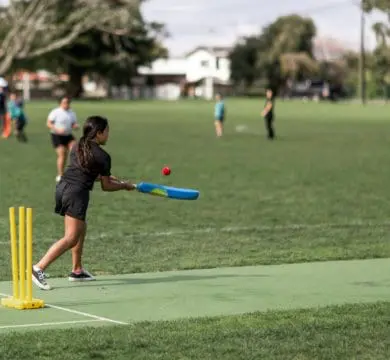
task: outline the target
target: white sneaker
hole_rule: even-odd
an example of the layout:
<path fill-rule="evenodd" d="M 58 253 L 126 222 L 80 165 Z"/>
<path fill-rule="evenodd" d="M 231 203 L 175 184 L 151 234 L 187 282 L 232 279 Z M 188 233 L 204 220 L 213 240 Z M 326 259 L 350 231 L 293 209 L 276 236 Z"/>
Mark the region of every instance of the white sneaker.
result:
<path fill-rule="evenodd" d="M 42 270 L 35 266 L 33 266 L 32 273 L 32 280 L 40 289 L 45 290 L 50 290 L 52 289 L 50 285 L 46 282 L 44 273 Z"/>

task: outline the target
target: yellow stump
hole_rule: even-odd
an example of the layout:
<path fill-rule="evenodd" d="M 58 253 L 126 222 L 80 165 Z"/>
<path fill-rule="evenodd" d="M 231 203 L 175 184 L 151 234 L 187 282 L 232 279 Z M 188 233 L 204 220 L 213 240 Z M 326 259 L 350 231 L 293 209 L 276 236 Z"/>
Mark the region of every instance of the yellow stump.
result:
<path fill-rule="evenodd" d="M 32 302 L 32 281 L 30 281 L 32 278 L 32 266 L 33 268 L 32 259 L 32 238 L 33 240 L 32 232 L 33 228 L 32 227 L 32 209 L 28 207 L 27 212 L 27 224 L 26 222 L 27 228 L 27 259 L 26 264 L 27 270 L 26 274 L 27 278 L 27 288 L 26 299 L 28 302 Z"/>
<path fill-rule="evenodd" d="M 11 251 L 12 261 L 13 293 L 13 297 L 15 298 L 19 298 L 19 278 L 18 265 L 17 242 L 17 231 L 16 227 L 15 208 L 9 208 L 10 229 Z"/>
<path fill-rule="evenodd" d="M 15 208 L 9 208 L 11 249 L 12 265 L 13 297 L 2 299 L 1 304 L 6 307 L 17 309 L 35 309 L 44 307 L 44 301 L 40 299 L 34 299 L 32 295 L 32 244 L 33 240 L 32 227 L 32 209 L 27 207 L 27 220 L 26 217 L 26 209 L 23 207 L 19 207 L 19 243 L 17 243 L 17 228 L 15 216 Z"/>
<path fill-rule="evenodd" d="M 25 216 L 25 208 L 23 207 L 19 207 L 19 273 L 20 279 L 19 283 L 20 287 L 20 299 L 25 299 L 25 289 L 26 271 L 25 266 L 26 268 L 26 263 L 25 252 L 26 248 L 25 241 L 25 228 L 26 226 L 25 221 L 26 223 Z"/>

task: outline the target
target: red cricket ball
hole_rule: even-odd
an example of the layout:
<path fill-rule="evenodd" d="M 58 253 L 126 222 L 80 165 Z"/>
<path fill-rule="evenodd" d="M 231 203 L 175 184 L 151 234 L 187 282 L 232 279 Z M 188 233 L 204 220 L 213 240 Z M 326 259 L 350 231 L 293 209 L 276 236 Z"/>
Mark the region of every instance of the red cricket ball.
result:
<path fill-rule="evenodd" d="M 166 176 L 170 175 L 171 171 L 172 170 L 168 167 L 164 167 L 162 170 L 162 174 L 165 176 Z"/>

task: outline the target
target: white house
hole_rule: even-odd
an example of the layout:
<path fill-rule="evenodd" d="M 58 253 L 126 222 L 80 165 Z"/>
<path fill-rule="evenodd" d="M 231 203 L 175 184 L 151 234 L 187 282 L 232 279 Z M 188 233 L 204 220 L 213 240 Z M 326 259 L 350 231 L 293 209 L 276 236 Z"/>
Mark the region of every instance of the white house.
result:
<path fill-rule="evenodd" d="M 208 99 L 212 98 L 215 92 L 227 92 L 230 88 L 230 73 L 229 48 L 215 47 L 204 47 L 203 46 L 195 49 L 181 58 L 177 58 L 159 59 L 153 62 L 150 67 L 141 67 L 137 70 L 141 76 L 145 78 L 145 83 L 155 88 L 155 96 L 159 98 L 170 99 L 176 99 L 182 96 L 192 96 L 203 97 Z"/>

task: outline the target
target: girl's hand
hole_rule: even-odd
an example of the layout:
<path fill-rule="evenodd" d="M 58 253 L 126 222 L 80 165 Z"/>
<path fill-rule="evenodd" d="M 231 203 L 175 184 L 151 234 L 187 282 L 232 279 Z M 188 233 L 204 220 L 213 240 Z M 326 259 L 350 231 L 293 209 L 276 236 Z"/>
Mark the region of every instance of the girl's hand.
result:
<path fill-rule="evenodd" d="M 110 181 L 112 181 L 123 185 L 124 186 L 124 190 L 131 191 L 135 189 L 137 187 L 131 183 L 126 181 L 122 181 L 118 179 L 118 178 L 114 176 L 110 176 Z"/>
<path fill-rule="evenodd" d="M 130 191 L 132 191 L 136 189 L 136 186 L 134 184 L 126 182 L 125 185 L 125 190 Z"/>

